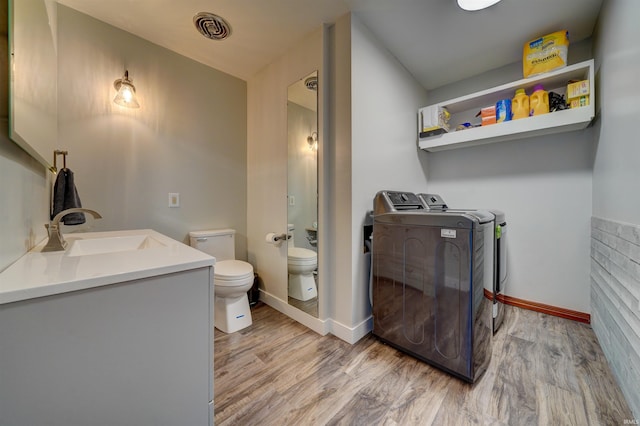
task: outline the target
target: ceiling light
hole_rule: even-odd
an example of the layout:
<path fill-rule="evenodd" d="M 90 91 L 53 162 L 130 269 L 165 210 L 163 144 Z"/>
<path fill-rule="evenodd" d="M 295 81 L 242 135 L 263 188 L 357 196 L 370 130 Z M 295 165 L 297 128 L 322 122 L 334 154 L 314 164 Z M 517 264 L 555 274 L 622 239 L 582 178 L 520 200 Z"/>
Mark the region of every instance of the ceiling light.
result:
<path fill-rule="evenodd" d="M 465 10 L 470 11 L 475 11 L 487 8 L 499 2 L 501 0 L 457 0 L 459 7 Z"/>
<path fill-rule="evenodd" d="M 135 87 L 132 82 L 128 77 L 128 70 L 125 70 L 123 78 L 114 81 L 114 87 L 118 92 L 115 97 L 113 101 L 118 105 L 130 108 L 139 108 L 140 106 L 136 98 L 135 91 L 136 93 Z"/>

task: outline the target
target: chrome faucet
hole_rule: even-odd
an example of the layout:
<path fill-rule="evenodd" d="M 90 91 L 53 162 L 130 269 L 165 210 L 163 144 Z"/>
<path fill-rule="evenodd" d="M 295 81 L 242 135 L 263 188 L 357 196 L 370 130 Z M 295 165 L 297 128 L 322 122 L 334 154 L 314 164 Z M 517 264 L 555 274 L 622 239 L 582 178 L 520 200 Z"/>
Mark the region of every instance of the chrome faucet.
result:
<path fill-rule="evenodd" d="M 50 223 L 45 225 L 48 231 L 49 238 L 47 244 L 42 248 L 42 252 L 59 251 L 65 250 L 67 243 L 64 239 L 60 229 L 60 222 L 63 217 L 71 213 L 78 213 L 82 212 L 91 214 L 94 218 L 99 219 L 103 217 L 100 214 L 94 210 L 82 208 L 72 208 L 61 211 L 53 218 Z"/>

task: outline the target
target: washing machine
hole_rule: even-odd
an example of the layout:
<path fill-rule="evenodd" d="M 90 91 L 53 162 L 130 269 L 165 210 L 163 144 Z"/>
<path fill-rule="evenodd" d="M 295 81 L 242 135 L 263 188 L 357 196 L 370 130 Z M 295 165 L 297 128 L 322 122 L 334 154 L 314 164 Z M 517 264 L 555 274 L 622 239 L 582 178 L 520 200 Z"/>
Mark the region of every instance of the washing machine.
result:
<path fill-rule="evenodd" d="M 481 210 L 460 212 L 430 209 L 415 193 L 399 191 L 379 191 L 374 199 L 372 249 L 372 293 L 373 335 L 383 342 L 471 383 L 475 382 L 486 370 L 491 358 L 492 342 L 492 300 L 487 296 L 484 283 L 493 279 L 494 214 Z"/>
<path fill-rule="evenodd" d="M 507 240 L 507 225 L 504 211 L 492 209 L 488 211 L 494 215 L 495 219 L 494 224 L 495 228 L 493 245 L 494 249 L 493 258 L 494 258 L 493 277 L 490 281 L 494 284 L 489 286 L 489 281 L 485 281 L 485 290 L 491 293 L 490 297 L 493 301 L 492 318 L 493 316 L 492 325 L 493 333 L 495 334 L 504 321 L 504 291 L 507 281 L 507 250 L 506 246 Z M 450 209 L 439 194 L 425 194 L 421 193 L 417 196 L 429 210 L 444 210 L 452 212 L 472 212 L 476 209 Z"/>

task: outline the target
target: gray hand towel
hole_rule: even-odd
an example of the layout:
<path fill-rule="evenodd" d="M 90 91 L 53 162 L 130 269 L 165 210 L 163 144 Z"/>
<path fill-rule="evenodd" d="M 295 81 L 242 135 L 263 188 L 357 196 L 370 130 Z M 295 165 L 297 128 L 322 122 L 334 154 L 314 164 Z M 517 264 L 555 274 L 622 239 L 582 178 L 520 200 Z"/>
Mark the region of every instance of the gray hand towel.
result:
<path fill-rule="evenodd" d="M 54 185 L 53 194 L 53 207 L 51 215 L 51 220 L 59 213 L 64 210 L 71 208 L 78 208 L 82 206 L 74 181 L 74 174 L 69 168 L 62 168 L 59 172 Z M 86 219 L 84 213 L 80 212 L 78 213 L 70 213 L 63 217 L 61 221 L 66 225 L 77 225 L 85 223 Z"/>

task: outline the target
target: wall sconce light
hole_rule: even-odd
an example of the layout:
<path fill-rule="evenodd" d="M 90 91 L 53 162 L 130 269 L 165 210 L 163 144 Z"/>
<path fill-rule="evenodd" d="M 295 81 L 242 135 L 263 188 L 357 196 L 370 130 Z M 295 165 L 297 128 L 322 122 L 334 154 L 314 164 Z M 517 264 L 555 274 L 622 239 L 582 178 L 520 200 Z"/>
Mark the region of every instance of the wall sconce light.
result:
<path fill-rule="evenodd" d="M 307 137 L 307 141 L 310 150 L 317 151 L 318 147 L 318 136 L 317 132 L 313 132 L 310 136 Z"/>
<path fill-rule="evenodd" d="M 140 106 L 136 98 L 135 91 L 136 93 L 135 87 L 132 82 L 128 77 L 128 70 L 125 71 L 123 78 L 114 81 L 114 86 L 117 91 L 117 93 L 113 100 L 115 103 L 121 106 L 131 108 L 139 108 Z"/>

